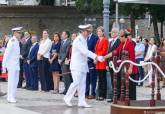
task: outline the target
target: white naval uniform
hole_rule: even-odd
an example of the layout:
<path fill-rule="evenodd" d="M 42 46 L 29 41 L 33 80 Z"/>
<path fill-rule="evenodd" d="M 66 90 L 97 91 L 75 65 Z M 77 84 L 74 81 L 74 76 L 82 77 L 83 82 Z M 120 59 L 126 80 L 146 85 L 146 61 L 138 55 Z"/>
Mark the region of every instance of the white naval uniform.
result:
<path fill-rule="evenodd" d="M 16 102 L 15 98 L 16 94 L 16 91 L 19 79 L 20 63 L 19 61 L 20 57 L 20 48 L 18 39 L 14 36 L 9 40 L 9 41 L 7 45 L 7 47 L 4 54 L 2 65 L 3 69 L 6 68 L 7 68 L 8 72 L 8 93 L 7 98 L 8 102 Z"/>
<path fill-rule="evenodd" d="M 89 70 L 87 62 L 88 58 L 89 57 L 93 59 L 95 59 L 97 55 L 92 52 L 88 50 L 87 43 L 86 39 L 80 34 L 73 42 L 72 49 L 72 53 L 70 67 L 72 75 L 73 81 L 70 86 L 64 98 L 66 100 L 70 102 L 73 96 L 76 91 L 77 90 L 78 90 L 78 94 L 79 98 L 78 105 L 81 106 L 86 105 L 85 98 L 86 79 L 86 74 Z"/>

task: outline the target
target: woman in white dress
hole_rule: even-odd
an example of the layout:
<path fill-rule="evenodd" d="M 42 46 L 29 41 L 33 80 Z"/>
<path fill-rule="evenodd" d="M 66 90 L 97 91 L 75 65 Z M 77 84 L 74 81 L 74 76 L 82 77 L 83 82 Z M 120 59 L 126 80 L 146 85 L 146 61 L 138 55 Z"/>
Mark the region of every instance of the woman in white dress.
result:
<path fill-rule="evenodd" d="M 146 56 L 145 57 L 144 61 L 147 62 L 153 61 L 152 60 L 151 61 L 152 57 L 156 56 L 157 52 L 157 48 L 155 39 L 154 38 L 150 38 L 149 45 Z M 151 85 L 152 80 L 152 76 L 150 73 L 149 78 L 149 85 L 146 87 L 150 87 Z M 144 68 L 145 72 L 148 73 L 150 71 L 151 67 L 149 66 L 148 66 Z M 156 76 L 155 79 L 156 81 Z"/>

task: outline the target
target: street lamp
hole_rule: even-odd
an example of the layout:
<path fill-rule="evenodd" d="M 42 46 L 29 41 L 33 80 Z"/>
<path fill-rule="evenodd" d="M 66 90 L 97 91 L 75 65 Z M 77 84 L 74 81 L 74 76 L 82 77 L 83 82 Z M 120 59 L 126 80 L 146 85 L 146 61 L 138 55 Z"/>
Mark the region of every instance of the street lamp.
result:
<path fill-rule="evenodd" d="M 109 12 L 110 14 L 109 8 L 110 4 L 110 0 L 103 0 L 103 8 L 104 6 L 103 15 L 103 22 L 104 32 L 107 37 L 109 37 Z"/>
<path fill-rule="evenodd" d="M 139 29 L 138 25 L 135 25 L 135 38 L 139 37 L 138 36 L 138 29 Z"/>
<path fill-rule="evenodd" d="M 120 18 L 119 23 L 120 21 L 120 29 L 124 29 L 125 18 L 124 20 L 124 18 Z"/>

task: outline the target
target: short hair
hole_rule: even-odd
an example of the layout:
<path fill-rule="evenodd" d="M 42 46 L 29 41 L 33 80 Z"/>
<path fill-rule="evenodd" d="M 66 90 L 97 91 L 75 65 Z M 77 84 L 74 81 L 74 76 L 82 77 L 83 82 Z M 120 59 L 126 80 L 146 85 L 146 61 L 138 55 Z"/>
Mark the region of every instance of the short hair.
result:
<path fill-rule="evenodd" d="M 47 29 L 42 30 L 45 31 L 49 34 L 49 30 Z"/>
<path fill-rule="evenodd" d="M 98 32 L 99 28 L 103 33 L 104 31 L 104 30 L 103 26 L 99 26 L 97 29 Z"/>
<path fill-rule="evenodd" d="M 67 31 L 62 31 L 65 32 L 67 35 L 69 39 L 70 36 L 70 32 L 66 30 Z"/>
<path fill-rule="evenodd" d="M 139 36 L 139 38 L 142 42 L 142 36 Z"/>
<path fill-rule="evenodd" d="M 144 40 L 148 43 L 149 41 L 146 37 Z"/>

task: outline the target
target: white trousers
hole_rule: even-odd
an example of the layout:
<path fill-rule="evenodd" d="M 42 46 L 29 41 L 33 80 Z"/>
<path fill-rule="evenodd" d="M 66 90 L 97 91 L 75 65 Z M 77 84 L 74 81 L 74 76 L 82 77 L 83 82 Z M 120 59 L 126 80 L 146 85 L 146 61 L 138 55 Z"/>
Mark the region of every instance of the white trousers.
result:
<path fill-rule="evenodd" d="M 15 100 L 16 95 L 16 91 L 19 79 L 19 70 L 15 70 L 14 68 L 12 69 L 8 69 L 8 85 L 7 100 L 10 101 Z"/>
<path fill-rule="evenodd" d="M 82 72 L 75 71 L 71 71 L 72 75 L 73 81 L 70 86 L 65 96 L 65 97 L 68 101 L 72 101 L 71 100 L 74 95 L 77 89 L 78 93 L 78 104 L 81 105 L 86 104 L 85 100 L 85 96 L 86 82 L 86 73 Z"/>
<path fill-rule="evenodd" d="M 152 83 L 152 76 L 154 72 L 153 72 L 149 74 L 149 85 L 153 84 Z M 157 75 L 155 75 L 155 86 L 157 86 Z M 148 68 L 148 72 L 150 72 L 150 69 L 154 70 L 153 69 L 150 65 Z"/>

